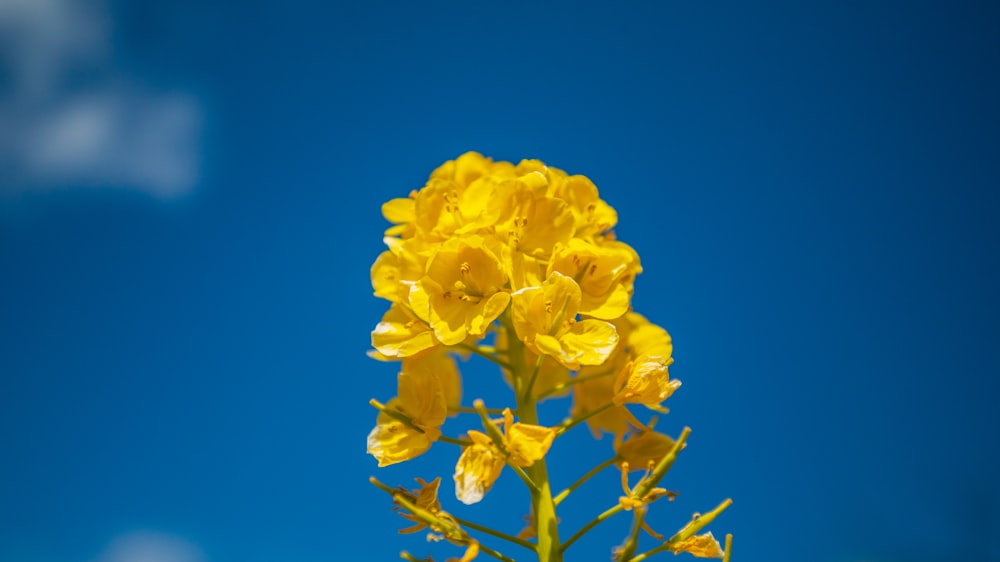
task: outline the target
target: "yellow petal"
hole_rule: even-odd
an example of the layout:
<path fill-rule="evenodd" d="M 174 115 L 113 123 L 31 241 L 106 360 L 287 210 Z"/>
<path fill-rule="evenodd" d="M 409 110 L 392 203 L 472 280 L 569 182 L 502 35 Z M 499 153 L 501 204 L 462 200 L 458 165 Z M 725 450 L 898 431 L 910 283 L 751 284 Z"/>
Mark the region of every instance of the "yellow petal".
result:
<path fill-rule="evenodd" d="M 455 410 L 460 406 L 461 394 L 461 377 L 454 359 L 444 349 L 439 347 L 413 357 L 404 359 L 402 363 L 402 371 L 425 377 L 437 377 L 443 389 L 445 399 L 448 409 Z"/>
<path fill-rule="evenodd" d="M 506 429 L 507 448 L 510 455 L 511 464 L 521 467 L 528 467 L 544 457 L 551 446 L 556 434 L 556 429 L 536 425 L 520 423 L 514 423 Z"/>
<path fill-rule="evenodd" d="M 475 443 L 464 448 L 462 453 L 457 462 L 453 479 L 456 486 L 456 497 L 463 503 L 468 505 L 478 503 L 490 489 L 500 474 L 505 464 L 503 456 L 492 444 Z M 474 434 L 470 432 L 470 439 Z"/>
<path fill-rule="evenodd" d="M 411 356 L 438 345 L 429 326 L 410 314 L 403 308 L 394 304 L 386 313 L 371 335 L 372 345 L 378 352 L 387 357 L 394 358 L 402 358 Z"/>
<path fill-rule="evenodd" d="M 415 498 L 415 505 L 432 513 L 440 511 L 441 507 L 438 498 L 438 492 L 442 478 L 439 477 L 430 482 L 427 482 L 420 478 L 415 479 L 422 486 L 417 490 L 413 491 Z"/>
<path fill-rule="evenodd" d="M 631 312 L 627 316 L 630 327 L 627 343 L 633 358 L 643 355 L 650 355 L 668 358 L 672 356 L 672 341 L 668 332 L 661 327 L 648 321 L 645 317 L 637 313 Z"/>
<path fill-rule="evenodd" d="M 414 200 L 410 198 L 396 198 L 387 202 L 382 205 L 382 214 L 388 221 L 397 224 L 412 222 L 415 218 L 415 209 Z"/>
<path fill-rule="evenodd" d="M 447 407 L 443 385 L 439 376 L 431 371 L 407 369 L 404 362 L 404 369 L 398 376 L 398 410 L 405 414 L 420 428 L 426 430 L 439 428 L 445 421 L 447 414 Z"/>
<path fill-rule="evenodd" d="M 714 537 L 711 532 L 700 535 L 694 535 L 667 548 L 676 554 L 683 552 L 691 554 L 696 557 L 711 558 L 722 558 L 724 554 L 720 544 Z"/>
<path fill-rule="evenodd" d="M 582 294 L 579 312 L 596 318 L 608 320 L 618 318 L 627 312 L 629 308 L 634 277 L 641 269 L 638 263 L 638 255 L 629 247 L 622 243 L 599 245 L 589 241 L 573 238 L 565 245 L 556 245 L 547 269 L 548 273 L 557 271 L 571 277 L 579 284 Z"/>
<path fill-rule="evenodd" d="M 618 446 L 616 451 L 621 460 L 617 463 L 621 466 L 621 461 L 627 462 L 630 471 L 647 470 L 650 464 L 658 463 L 673 447 L 675 442 L 670 436 L 653 431 L 649 431 L 625 441 Z"/>
<path fill-rule="evenodd" d="M 577 368 L 581 365 L 599 365 L 605 362 L 615 349 L 619 341 L 618 333 L 613 325 L 604 321 L 593 319 L 587 319 L 573 324 L 569 330 L 558 337 L 562 352 L 562 358 L 556 357 L 569 368 Z"/>
<path fill-rule="evenodd" d="M 426 452 L 437 437 L 431 433 L 422 433 L 412 428 L 400 421 L 381 414 L 378 423 L 368 436 L 367 441 L 367 452 L 376 458 L 380 467 L 386 466 L 409 460 Z"/>
<path fill-rule="evenodd" d="M 642 355 L 623 369 L 616 382 L 616 391 L 613 401 L 618 406 L 628 403 L 641 404 L 652 407 L 657 407 L 663 401 L 670 397 L 682 383 L 678 380 L 669 378 L 668 366 L 672 363 L 672 359 L 659 356 Z"/>
<path fill-rule="evenodd" d="M 611 375 L 590 379 L 584 382 L 573 385 L 573 406 L 570 413 L 573 418 L 581 417 L 607 404 L 613 398 L 615 377 Z M 600 438 L 602 432 L 613 434 L 619 439 L 628 429 L 628 425 L 631 418 L 627 414 L 624 407 L 613 407 L 593 416 L 587 418 L 587 424 L 595 438 Z M 616 368 L 612 361 L 605 365 L 590 367 L 584 367 L 578 372 L 577 377 L 591 376 L 612 371 Z"/>
<path fill-rule="evenodd" d="M 576 316 L 580 301 L 580 288 L 573 279 L 558 272 L 553 272 L 540 287 L 525 287 L 512 294 L 513 323 L 519 338 L 531 347 L 538 335 L 559 336 L 570 328 Z"/>

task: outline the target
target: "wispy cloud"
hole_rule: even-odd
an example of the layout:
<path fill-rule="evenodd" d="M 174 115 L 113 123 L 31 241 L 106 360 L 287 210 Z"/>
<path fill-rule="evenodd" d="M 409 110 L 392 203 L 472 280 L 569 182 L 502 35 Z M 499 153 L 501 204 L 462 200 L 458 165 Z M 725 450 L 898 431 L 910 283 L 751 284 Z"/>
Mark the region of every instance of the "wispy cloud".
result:
<path fill-rule="evenodd" d="M 125 535 L 115 539 L 95 562 L 205 562 L 205 558 L 198 548 L 186 540 L 175 536 L 143 531 Z"/>
<path fill-rule="evenodd" d="M 0 89 L 0 193 L 73 187 L 109 187 L 139 189 L 163 198 L 188 192 L 198 181 L 198 139 L 201 126 L 201 112 L 196 99 L 191 95 L 159 92 L 137 85 L 115 67 L 109 6 L 99 0 L 0 0 L 0 71 L 11 78 L 8 88 Z"/>

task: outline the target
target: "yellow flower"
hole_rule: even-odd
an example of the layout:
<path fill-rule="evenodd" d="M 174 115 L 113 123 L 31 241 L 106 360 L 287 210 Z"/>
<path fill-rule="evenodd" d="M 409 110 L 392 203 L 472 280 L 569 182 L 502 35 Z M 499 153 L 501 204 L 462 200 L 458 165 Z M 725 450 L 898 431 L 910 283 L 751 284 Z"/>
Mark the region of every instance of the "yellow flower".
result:
<path fill-rule="evenodd" d="M 651 431 L 642 431 L 637 435 L 626 440 L 616 448 L 617 455 L 620 459 L 619 466 L 627 465 L 632 470 L 647 470 L 658 462 L 671 451 L 675 443 L 673 439 L 667 435 L 649 430 Z"/>
<path fill-rule="evenodd" d="M 454 160 L 447 161 L 432 172 L 430 176 L 431 179 L 453 181 L 457 187 L 466 187 L 479 178 L 488 174 L 510 176 L 514 176 L 514 165 L 508 162 L 495 162 L 491 159 L 473 151 L 468 151 Z"/>
<path fill-rule="evenodd" d="M 378 460 L 379 466 L 386 466 L 411 459 L 424 453 L 441 436 L 440 427 L 447 417 L 447 401 L 444 384 L 436 373 L 419 368 L 413 369 L 404 361 L 403 370 L 398 377 L 398 397 L 391 400 L 377 418 L 376 426 L 368 436 L 368 452 Z"/>
<path fill-rule="evenodd" d="M 418 318 L 403 305 L 393 304 L 371 334 L 371 341 L 374 348 L 385 358 L 403 358 L 412 356 L 439 345 L 427 323 Z"/>
<path fill-rule="evenodd" d="M 454 477 L 456 488 L 456 497 L 465 504 L 473 504 L 480 501 L 498 478 L 505 464 L 525 468 L 544 458 L 556 436 L 556 429 L 536 425 L 513 422 L 513 415 L 509 408 L 504 410 L 504 416 L 500 424 L 503 428 L 500 439 L 503 449 L 499 448 L 492 438 L 484 433 L 471 429 L 468 434 L 472 444 L 464 448 L 456 466 Z"/>
<path fill-rule="evenodd" d="M 460 526 L 452 515 L 442 510 L 437 495 L 441 479 L 437 478 L 429 483 L 420 478 L 415 479 L 422 486 L 415 490 L 409 491 L 401 487 L 394 496 L 394 500 L 397 504 L 393 511 L 399 511 L 401 516 L 415 523 L 415 525 L 398 531 L 404 534 L 415 533 L 427 528 L 431 531 L 426 538 L 430 541 L 446 540 L 458 546 L 465 546 L 466 550 L 462 558 L 449 558 L 448 561 L 469 562 L 477 557 L 479 550 L 479 543 L 468 535 Z M 413 558 L 403 555 L 408 560 Z"/>
<path fill-rule="evenodd" d="M 390 222 L 395 224 L 385 231 L 386 236 L 393 236 L 400 235 L 405 238 L 412 235 L 412 224 L 415 219 L 415 192 L 413 192 L 409 198 L 396 198 L 387 202 L 382 205 L 382 210 L 383 216 Z"/>
<path fill-rule="evenodd" d="M 412 497 L 414 505 L 419 508 L 425 510 L 431 514 L 440 517 L 444 515 L 451 519 L 450 515 L 442 511 L 437 495 L 442 478 L 438 477 L 429 483 L 420 478 L 414 478 L 421 486 L 421 488 L 408 492 L 400 486 L 401 491 L 406 492 L 408 496 Z M 416 523 L 414 526 L 400 530 L 399 533 L 404 534 L 410 534 L 428 528 L 427 524 L 416 517 L 412 514 L 403 512 L 397 505 L 397 510 L 401 511 L 400 515 L 405 518 Z"/>
<path fill-rule="evenodd" d="M 505 463 L 504 455 L 495 445 L 489 436 L 477 431 L 473 430 L 468 432 L 473 444 L 465 447 L 457 462 L 453 479 L 456 486 L 456 497 L 462 502 L 468 505 L 480 502 L 500 475 Z"/>
<path fill-rule="evenodd" d="M 708 533 L 700 535 L 693 535 L 684 540 L 678 542 L 667 547 L 672 553 L 679 554 L 682 552 L 686 552 L 696 557 L 711 558 L 723 558 L 724 552 L 719 542 L 714 537 L 710 531 Z"/>
<path fill-rule="evenodd" d="M 387 236 L 384 240 L 389 249 L 381 254 L 372 266 L 370 272 L 372 285 L 375 296 L 399 303 L 406 303 L 412 282 L 419 280 L 423 276 L 429 250 L 414 239 L 402 240 Z"/>
<path fill-rule="evenodd" d="M 437 436 L 419 431 L 385 413 L 380 413 L 375 427 L 368 436 L 367 443 L 367 452 L 375 457 L 380 467 L 387 466 L 412 459 L 427 451 Z M 394 405 L 391 400 L 387 406 L 391 409 Z"/>
<path fill-rule="evenodd" d="M 642 315 L 631 311 L 625 316 L 630 326 L 627 341 L 631 357 L 634 359 L 643 354 L 668 358 L 672 356 L 672 341 L 668 332 L 661 327 L 650 322 Z"/>
<path fill-rule="evenodd" d="M 557 245 L 548 266 L 548 274 L 556 271 L 574 279 L 580 287 L 581 293 L 580 313 L 606 320 L 618 318 L 629 310 L 634 277 L 641 272 L 637 254 L 627 245 L 620 243 L 614 243 L 601 246 L 582 239 L 574 238 L 565 245 Z"/>
<path fill-rule="evenodd" d="M 564 178 L 555 179 L 551 181 L 550 195 L 567 202 L 574 216 L 575 227 L 573 236 L 582 238 L 587 237 L 593 238 L 601 235 L 617 225 L 617 214 L 615 210 L 599 197 L 598 190 L 591 180 L 581 175 L 566 176 L 563 172 Z"/>
<path fill-rule="evenodd" d="M 488 248 L 484 238 L 477 236 L 446 241 L 427 263 L 426 274 L 420 281 L 412 285 L 409 295 L 409 303 L 415 314 L 431 326 L 437 339 L 445 345 L 456 345 L 470 336 L 482 336 L 491 323 L 503 312 L 510 300 L 510 294 L 503 290 L 507 280 L 503 266 L 495 253 Z"/>
<path fill-rule="evenodd" d="M 514 466 L 523 467 L 529 467 L 543 458 L 551 446 L 556 435 L 556 429 L 537 425 L 521 423 L 514 423 L 512 413 L 509 408 L 504 410 L 504 442 L 509 455 L 508 461 Z"/>
<path fill-rule="evenodd" d="M 424 380 L 429 380 L 436 377 L 442 387 L 448 411 L 454 411 L 460 406 L 461 394 L 461 378 L 455 360 L 446 352 L 445 348 L 438 347 L 412 357 L 407 358 L 402 361 L 402 371 Z"/>
<path fill-rule="evenodd" d="M 597 365 L 603 363 L 614 350 L 620 339 L 613 324 L 595 319 L 576 320 L 581 298 L 580 288 L 574 280 L 558 272 L 553 272 L 540 287 L 526 287 L 515 292 L 512 296 L 513 323 L 519 338 L 536 354 L 551 356 L 570 369 L 577 369 L 582 365 Z"/>
<path fill-rule="evenodd" d="M 627 403 L 642 404 L 657 411 L 666 412 L 659 404 L 666 399 L 682 384 L 679 380 L 669 378 L 668 367 L 673 362 L 672 358 L 665 358 L 660 356 L 642 355 L 628 363 L 621 371 L 615 383 L 615 393 L 612 400 L 617 407 Z"/>
<path fill-rule="evenodd" d="M 506 204 L 496 225 L 496 233 L 499 239 L 510 245 L 515 250 L 537 258 L 548 259 L 556 243 L 567 243 L 571 237 L 574 227 L 573 215 L 566 203 L 560 199 L 546 196 L 544 192 L 546 181 L 542 174 L 534 172 L 506 184 L 509 189 L 502 200 Z"/>

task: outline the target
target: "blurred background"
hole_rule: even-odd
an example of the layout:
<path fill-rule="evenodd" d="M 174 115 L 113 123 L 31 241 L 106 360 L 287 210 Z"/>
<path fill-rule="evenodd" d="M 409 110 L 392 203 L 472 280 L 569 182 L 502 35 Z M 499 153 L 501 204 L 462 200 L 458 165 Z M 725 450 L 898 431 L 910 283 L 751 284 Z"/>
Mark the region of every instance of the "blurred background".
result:
<path fill-rule="evenodd" d="M 673 434 L 690 425 L 693 436 L 664 485 L 681 495 L 651 510 L 652 528 L 668 534 L 729 496 L 735 503 L 710 528 L 735 534 L 734 561 L 869 562 L 1000 561 L 1000 411 L 998 399 L 1000 147 L 1000 9 L 993 2 L 676 2 L 406 3 L 0 0 L 0 560 L 15 562 L 208 562 L 394 560 L 401 549 L 442 559 L 461 550 L 394 533 L 407 524 L 366 480 L 373 473 L 392 486 L 443 475 L 443 508 L 516 534 L 529 503 L 520 483 L 508 471 L 481 505 L 461 508 L 448 485 L 457 450 L 443 443 L 413 462 L 378 470 L 364 439 L 376 420 L 368 398 L 388 399 L 395 391 L 395 366 L 368 360 L 369 334 L 387 305 L 372 296 L 367 271 L 382 248 L 380 203 L 421 187 L 432 169 L 470 149 L 501 160 L 532 158 L 592 178 L 621 217 L 617 232 L 644 260 L 633 306 L 672 333 L 680 388 L 658 428 Z M 610 454 L 611 440 L 595 441 L 583 429 L 557 442 L 550 461 L 559 488 Z M 611 469 L 569 498 L 561 514 L 566 535 L 618 500 L 618 476 Z M 628 532 L 628 516 L 604 523 L 569 551 L 571 560 L 606 560 Z M 464 365 L 467 400 L 504 391 L 496 371 L 473 359 Z M 550 400 L 542 414 L 559 421 L 570 403 Z M 476 422 L 469 419 L 445 426 L 453 436 Z"/>

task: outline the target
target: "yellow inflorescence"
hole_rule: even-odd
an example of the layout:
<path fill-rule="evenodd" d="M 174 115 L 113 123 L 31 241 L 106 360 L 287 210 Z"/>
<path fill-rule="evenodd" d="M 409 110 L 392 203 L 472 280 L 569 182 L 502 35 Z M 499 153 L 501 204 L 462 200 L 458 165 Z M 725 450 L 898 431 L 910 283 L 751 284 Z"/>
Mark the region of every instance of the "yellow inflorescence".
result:
<path fill-rule="evenodd" d="M 465 504 L 480 502 L 507 465 L 530 487 L 535 533 L 537 544 L 478 526 L 472 528 L 535 550 L 540 561 L 555 562 L 578 535 L 560 545 L 554 508 L 572 489 L 554 499 L 549 489 L 545 457 L 557 436 L 585 421 L 596 437 L 608 432 L 614 436 L 614 461 L 622 467 L 647 470 L 647 477 L 658 481 L 665 471 L 653 467 L 679 450 L 672 438 L 656 432 L 628 409 L 637 404 L 666 413 L 663 404 L 681 384 L 667 373 L 673 359 L 669 333 L 631 310 L 635 279 L 643 271 L 636 250 L 613 236 L 618 213 L 600 198 L 596 186 L 584 176 L 571 175 L 535 160 L 499 163 L 472 151 L 435 169 L 424 187 L 382 205 L 383 216 L 392 224 L 383 237 L 387 248 L 370 268 L 374 294 L 391 304 L 372 333 L 373 358 L 401 362 L 397 395 L 384 405 L 371 401 L 380 411 L 367 448 L 382 467 L 422 455 L 438 440 L 462 446 L 453 473 L 456 497 Z M 474 353 L 495 362 L 515 391 L 500 421 L 491 420 L 481 402 L 474 408 L 462 407 L 460 375 L 451 353 Z M 429 528 L 468 548 L 463 560 L 482 552 L 503 560 L 510 559 L 470 537 L 460 521 L 440 510 L 437 479 L 411 495 L 389 490 L 416 530 Z M 569 394 L 573 397 L 568 419 L 552 427 L 538 424 L 536 402 Z M 710 533 L 669 544 L 669 551 L 722 557 L 722 551 Z M 447 415 L 478 414 L 483 431 L 469 429 L 464 437 L 448 438 L 440 432 Z M 644 514 L 647 504 L 664 494 L 652 487 L 641 498 L 627 490 L 620 506 Z M 615 551 L 630 558 L 635 547 Z"/>

